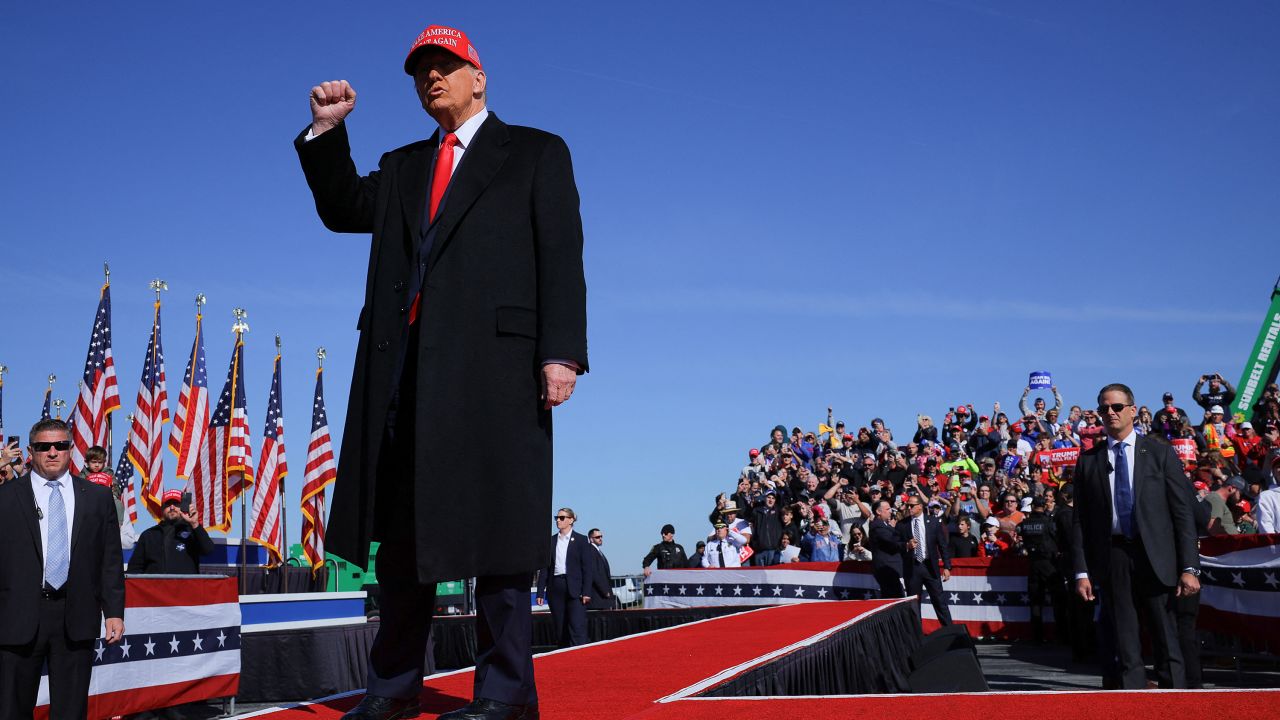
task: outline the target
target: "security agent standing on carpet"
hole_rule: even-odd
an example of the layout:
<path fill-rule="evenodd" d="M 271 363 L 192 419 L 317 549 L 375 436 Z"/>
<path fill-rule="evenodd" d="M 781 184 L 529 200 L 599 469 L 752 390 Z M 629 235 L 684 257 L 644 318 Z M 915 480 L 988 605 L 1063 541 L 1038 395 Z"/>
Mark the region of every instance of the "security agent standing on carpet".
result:
<path fill-rule="evenodd" d="M 42 419 L 29 431 L 32 471 L 0 486 L 0 547 L 5 551 L 0 566 L 0 718 L 32 718 L 43 666 L 47 661 L 51 720 L 78 720 L 87 717 L 87 702 L 96 642 L 105 615 L 105 644 L 114 644 L 123 637 L 125 593 L 119 527 L 110 490 L 68 473 L 71 444 L 66 426 L 59 420 Z"/>
<path fill-rule="evenodd" d="M 1073 554 L 1077 594 L 1090 602 L 1098 585 L 1105 632 L 1114 638 L 1119 664 L 1120 681 L 1124 689 L 1146 688 L 1146 674 L 1139 631 L 1140 607 L 1148 617 L 1147 630 L 1155 655 L 1165 667 L 1156 669 L 1176 688 L 1186 687 L 1183 659 L 1177 642 L 1173 606 L 1174 598 L 1199 592 L 1199 559 L 1194 522 L 1192 488 L 1182 471 L 1182 464 L 1172 447 L 1136 434 L 1133 427 L 1137 413 L 1131 389 L 1121 383 L 1104 386 L 1098 395 L 1098 412 L 1105 425 L 1106 439 L 1080 455 L 1075 474 L 1074 491 Z"/>
<path fill-rule="evenodd" d="M 325 82 L 311 90 L 312 123 L 294 142 L 321 220 L 334 232 L 373 233 L 364 304 L 356 326 L 360 331 L 327 541 L 329 551 L 367 567 L 369 539 L 381 540 L 377 568 L 381 594 L 381 624 L 370 654 L 367 696 L 348 716 L 360 720 L 385 720 L 416 714 L 436 582 L 475 576 L 477 650 L 472 703 L 441 718 L 532 719 L 539 716 L 531 649 L 530 581 L 550 560 L 544 524 L 552 509 L 552 408 L 571 397 L 577 373 L 587 372 L 585 288 L 579 203 L 568 148 L 558 136 L 501 122 L 486 106 L 486 77 L 478 50 L 460 30 L 432 25 L 415 40 L 404 63 L 424 110 L 440 126 L 430 138 L 383 154 L 377 171 L 361 178 L 351 158 L 345 122 L 357 95 L 346 81 Z M 488 427 L 503 427 L 505 443 L 494 447 Z"/>
<path fill-rule="evenodd" d="M 162 521 L 140 534 L 128 564 L 128 572 L 134 574 L 198 574 L 200 570 L 200 557 L 214 552 L 214 544 L 193 510 L 184 513 L 182 509 L 182 492 L 178 490 L 167 490 L 161 497 Z"/>
<path fill-rule="evenodd" d="M 614 609 L 618 604 L 618 600 L 612 590 L 611 579 L 612 575 L 610 565 L 602 547 L 604 539 L 602 531 L 598 528 L 593 528 L 588 531 L 587 537 L 594 549 L 593 557 L 594 561 L 591 588 L 591 601 L 588 609 Z"/>
<path fill-rule="evenodd" d="M 585 536 L 572 530 L 576 520 L 576 514 L 569 508 L 561 508 L 554 517 L 558 531 L 551 536 L 552 564 L 538 571 L 536 601 L 539 606 L 549 604 L 557 647 L 562 648 L 585 644 L 587 640 L 586 607 L 589 603 L 594 569 L 594 555 L 598 555 Z"/>
<path fill-rule="evenodd" d="M 1047 505 L 1044 496 L 1035 496 L 1031 502 L 1031 513 L 1017 526 L 1017 535 L 1029 563 L 1027 584 L 1030 606 L 1030 615 L 1033 640 L 1040 643 L 1044 641 L 1043 610 L 1047 593 L 1052 607 L 1058 608 L 1063 581 L 1056 568 L 1058 549 L 1054 520 L 1045 513 Z"/>
<path fill-rule="evenodd" d="M 953 623 L 942 587 L 942 582 L 950 579 L 951 562 L 948 535 L 938 518 L 925 513 L 923 496 L 911 494 L 906 503 L 910 513 L 895 528 L 903 545 L 904 580 L 908 596 L 918 596 L 923 602 L 922 590 L 927 590 L 938 621 L 945 626 Z M 939 576 L 939 559 L 943 567 Z"/>

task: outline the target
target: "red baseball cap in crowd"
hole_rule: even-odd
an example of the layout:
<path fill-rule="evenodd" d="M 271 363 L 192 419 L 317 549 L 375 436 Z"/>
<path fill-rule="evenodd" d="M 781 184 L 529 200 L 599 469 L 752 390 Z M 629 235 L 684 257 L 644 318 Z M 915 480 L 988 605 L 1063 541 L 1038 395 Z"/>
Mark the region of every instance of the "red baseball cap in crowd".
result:
<path fill-rule="evenodd" d="M 164 492 L 161 498 L 161 502 L 162 506 L 167 503 L 171 502 L 180 504 L 182 499 L 182 492 L 178 490 L 172 489 Z"/>
<path fill-rule="evenodd" d="M 1209 486 L 1205 483 L 1201 481 L 1197 481 L 1193 483 L 1194 490 L 1199 491 L 1208 490 Z"/>
<path fill-rule="evenodd" d="M 760 453 L 759 449 L 753 448 L 749 450 L 749 457 L 753 457 L 751 458 L 757 457 Z"/>
<path fill-rule="evenodd" d="M 1243 513 L 1248 513 L 1252 511 L 1252 507 L 1249 501 L 1241 499 L 1237 504 L 1237 506 L 1241 511 Z"/>
<path fill-rule="evenodd" d="M 969 411 L 964 405 L 960 405 L 956 407 L 956 413 L 962 415 L 967 415 Z"/>
<path fill-rule="evenodd" d="M 404 69 L 407 74 L 413 75 L 415 55 L 423 48 L 430 46 L 438 47 L 452 54 L 479 69 L 483 69 L 477 52 L 464 32 L 447 26 L 431 25 L 421 32 L 414 42 L 405 60 Z"/>

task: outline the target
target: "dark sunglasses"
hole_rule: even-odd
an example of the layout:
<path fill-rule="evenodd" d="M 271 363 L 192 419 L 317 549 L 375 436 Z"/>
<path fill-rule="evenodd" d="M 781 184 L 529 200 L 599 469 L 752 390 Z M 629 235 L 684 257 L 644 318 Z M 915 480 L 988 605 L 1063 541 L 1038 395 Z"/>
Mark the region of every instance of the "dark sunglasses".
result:
<path fill-rule="evenodd" d="M 44 442 L 32 442 L 31 446 L 34 451 L 43 453 L 55 449 L 59 451 L 66 451 L 70 449 L 72 444 L 70 440 L 62 440 L 64 441 Z"/>
<path fill-rule="evenodd" d="M 557 515 L 554 519 L 558 521 L 562 521 L 571 519 L 573 519 L 568 516 L 561 515 Z"/>
<path fill-rule="evenodd" d="M 1099 414 L 1106 414 L 1108 410 L 1118 414 L 1130 405 L 1123 403 L 1112 403 L 1110 404 L 1103 404 L 1098 406 L 1097 410 Z"/>
<path fill-rule="evenodd" d="M 590 539 L 602 539 L 603 536 L 601 535 L 596 535 L 594 536 L 590 536 L 589 540 Z"/>

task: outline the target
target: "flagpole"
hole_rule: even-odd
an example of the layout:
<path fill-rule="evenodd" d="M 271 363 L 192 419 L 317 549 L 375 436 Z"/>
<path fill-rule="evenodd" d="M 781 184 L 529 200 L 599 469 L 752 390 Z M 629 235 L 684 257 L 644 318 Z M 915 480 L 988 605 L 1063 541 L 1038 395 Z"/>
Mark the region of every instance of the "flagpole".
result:
<path fill-rule="evenodd" d="M 113 448 L 113 422 L 112 417 L 113 413 L 107 412 L 105 417 L 106 429 L 106 445 L 105 449 L 107 457 L 104 467 L 108 469 L 115 468 L 112 462 Z M 108 262 L 104 262 L 104 289 L 110 285 L 110 275 L 111 273 Z M 80 396 L 78 392 L 77 397 L 77 403 Z M 81 386 L 84 381 L 80 381 Z"/>
<path fill-rule="evenodd" d="M 240 522 L 241 532 L 239 553 L 240 557 L 240 594 L 245 594 L 247 589 L 247 531 L 246 488 L 242 488 L 239 496 L 241 515 Z M 232 311 L 236 321 L 232 327 L 236 337 L 235 353 L 241 353 L 243 348 L 242 341 L 243 332 L 248 330 L 248 326 L 244 319 L 248 313 L 242 308 L 236 308 Z M 231 395 L 232 415 L 228 419 L 229 424 L 227 432 L 229 438 L 233 422 L 236 393 L 233 386 Z M 242 367 L 243 359 L 241 355 L 240 360 Z M 233 357 L 233 367 L 236 367 Z M 243 469 L 241 482 L 243 483 Z"/>
<path fill-rule="evenodd" d="M 289 567 L 288 558 L 288 551 L 286 513 L 287 506 L 285 502 L 285 477 L 281 476 L 279 483 L 278 494 L 279 499 L 281 530 L 281 543 L 283 547 L 280 548 L 282 574 L 283 592 L 288 594 L 288 571 Z M 282 349 L 281 335 L 275 334 L 275 342 L 277 353 L 275 361 L 276 365 L 275 372 L 280 373 Z M 278 399 L 282 404 L 282 396 Z M 283 442 L 283 436 L 278 441 Z"/>

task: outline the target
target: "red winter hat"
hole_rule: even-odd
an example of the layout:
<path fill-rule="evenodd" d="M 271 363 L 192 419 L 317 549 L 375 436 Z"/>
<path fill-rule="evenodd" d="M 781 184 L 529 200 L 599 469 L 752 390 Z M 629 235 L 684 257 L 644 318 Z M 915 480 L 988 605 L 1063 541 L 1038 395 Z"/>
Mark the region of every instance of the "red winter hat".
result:
<path fill-rule="evenodd" d="M 164 492 L 161 498 L 161 502 L 162 506 L 167 503 L 172 502 L 177 503 L 181 503 L 182 497 L 182 492 L 176 489 L 172 489 Z"/>
<path fill-rule="evenodd" d="M 478 53 L 466 35 L 461 30 L 439 25 L 431 25 L 423 31 L 414 42 L 405 60 L 404 69 L 407 74 L 413 75 L 415 54 L 424 47 L 435 46 L 449 52 L 478 69 L 482 68 Z"/>

